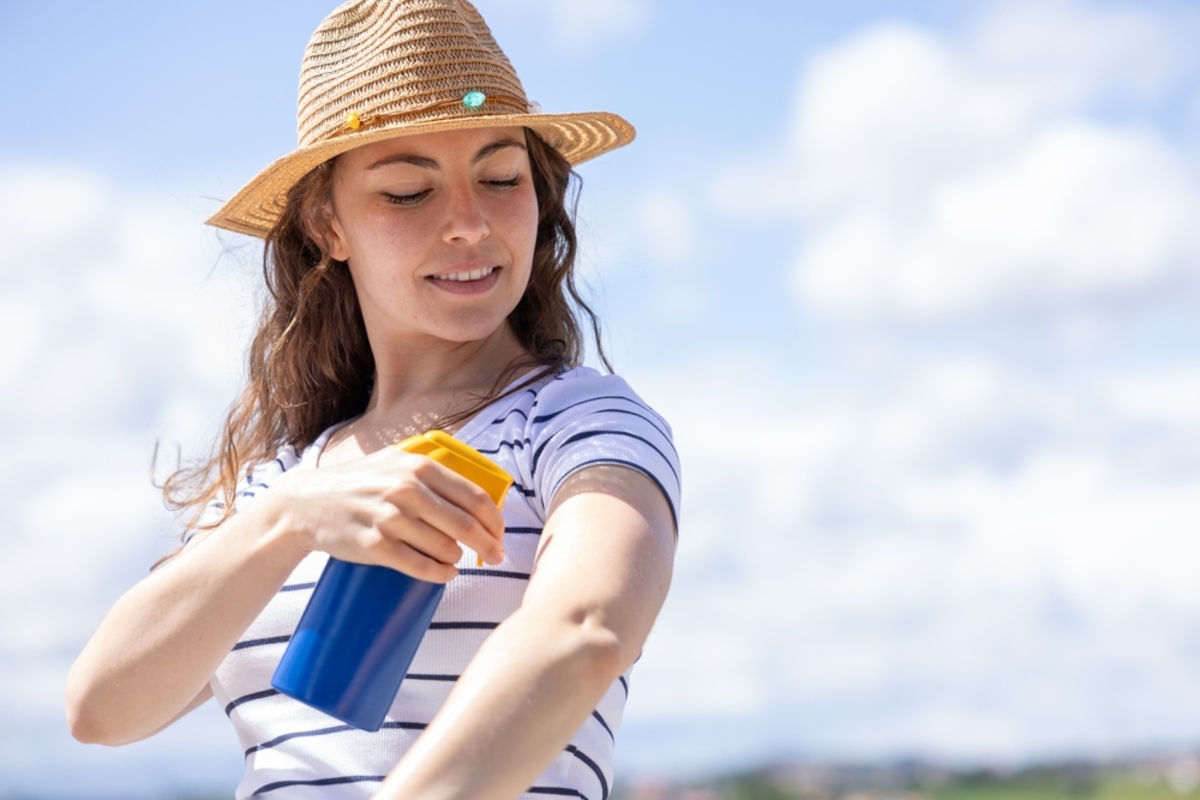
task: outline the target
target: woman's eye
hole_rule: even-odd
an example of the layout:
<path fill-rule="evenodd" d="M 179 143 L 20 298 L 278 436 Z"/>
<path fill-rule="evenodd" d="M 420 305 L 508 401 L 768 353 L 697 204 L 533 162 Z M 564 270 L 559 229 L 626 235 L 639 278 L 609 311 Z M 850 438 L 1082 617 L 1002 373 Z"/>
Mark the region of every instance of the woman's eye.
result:
<path fill-rule="evenodd" d="M 514 188 L 520 184 L 520 175 L 513 178 L 502 180 L 489 180 L 483 181 L 487 185 L 496 188 Z"/>
<path fill-rule="evenodd" d="M 417 204 L 429 194 L 431 190 L 424 190 L 419 192 L 410 194 L 399 195 L 388 193 L 384 193 L 389 203 L 404 206 Z"/>

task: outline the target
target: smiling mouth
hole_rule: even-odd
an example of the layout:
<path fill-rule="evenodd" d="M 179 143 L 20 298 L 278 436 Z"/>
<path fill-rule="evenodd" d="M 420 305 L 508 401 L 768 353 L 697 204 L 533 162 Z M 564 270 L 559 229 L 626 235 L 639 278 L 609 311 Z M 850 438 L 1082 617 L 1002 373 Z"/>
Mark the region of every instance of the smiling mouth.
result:
<path fill-rule="evenodd" d="M 453 273 L 437 276 L 430 276 L 434 280 L 441 281 L 468 282 L 480 280 L 492 274 L 498 267 L 493 266 L 474 270 Z"/>

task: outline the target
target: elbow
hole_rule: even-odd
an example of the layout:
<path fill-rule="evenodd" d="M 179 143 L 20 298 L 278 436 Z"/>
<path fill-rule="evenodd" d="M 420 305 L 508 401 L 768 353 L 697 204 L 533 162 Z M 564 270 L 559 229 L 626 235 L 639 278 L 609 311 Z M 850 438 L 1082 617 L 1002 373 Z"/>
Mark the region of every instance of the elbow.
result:
<path fill-rule="evenodd" d="M 86 704 L 75 699 L 68 694 L 66 706 L 66 718 L 69 731 L 72 737 L 79 742 L 85 744 L 109 744 L 102 727 L 94 715 L 89 713 Z"/>
<path fill-rule="evenodd" d="M 96 744 L 114 747 L 137 741 L 136 737 L 121 736 L 104 724 L 104 720 L 97 714 L 89 713 L 86 709 L 68 702 L 67 707 L 67 722 L 69 731 L 74 739 L 83 744 Z"/>
<path fill-rule="evenodd" d="M 628 650 L 618 633 L 589 615 L 573 624 L 570 636 L 569 657 L 576 667 L 577 678 L 600 689 L 606 688 L 619 678 L 632 662 L 633 658 L 627 655 Z"/>
<path fill-rule="evenodd" d="M 66 701 L 66 719 L 70 735 L 79 742 L 85 744 L 111 744 L 101 722 L 97 714 L 93 713 L 90 704 L 81 692 L 73 691 L 73 687 L 68 686 Z"/>
<path fill-rule="evenodd" d="M 121 737 L 106 722 L 106 715 L 100 709 L 94 692 L 89 687 L 81 685 L 73 674 L 68 680 L 65 708 L 68 729 L 73 738 L 84 744 L 99 744 L 109 746 L 116 746 L 128 743 L 131 739 Z"/>
<path fill-rule="evenodd" d="M 68 710 L 68 725 L 70 733 L 75 740 L 83 744 L 107 744 L 100 732 L 96 727 L 90 724 L 83 718 L 76 715 L 72 715 Z"/>
<path fill-rule="evenodd" d="M 72 737 L 83 744 L 93 744 L 100 743 L 96 722 L 90 712 L 87 687 L 83 685 L 78 674 L 79 665 L 77 661 L 68 676 L 65 693 L 65 710 L 67 726 Z"/>

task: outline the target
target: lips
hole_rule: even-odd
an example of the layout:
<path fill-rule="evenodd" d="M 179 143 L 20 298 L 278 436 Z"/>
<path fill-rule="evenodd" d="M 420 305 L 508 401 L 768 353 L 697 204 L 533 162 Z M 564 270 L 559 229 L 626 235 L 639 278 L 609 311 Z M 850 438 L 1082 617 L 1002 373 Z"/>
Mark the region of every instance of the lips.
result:
<path fill-rule="evenodd" d="M 426 278 L 431 284 L 444 291 L 455 294 L 476 294 L 485 292 L 495 286 L 502 271 L 499 266 L 493 265 L 466 270 L 460 270 Z"/>

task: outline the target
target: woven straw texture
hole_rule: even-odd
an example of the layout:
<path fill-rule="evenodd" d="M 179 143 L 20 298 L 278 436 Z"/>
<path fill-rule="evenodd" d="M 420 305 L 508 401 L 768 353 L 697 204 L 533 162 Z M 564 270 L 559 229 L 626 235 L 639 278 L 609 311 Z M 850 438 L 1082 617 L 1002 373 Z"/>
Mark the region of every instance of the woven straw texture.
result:
<path fill-rule="evenodd" d="M 604 111 L 561 114 L 531 113 L 522 84 L 476 9 L 467 0 L 355 0 L 342 5 L 323 21 L 309 43 L 302 63 L 298 104 L 298 149 L 267 167 L 207 221 L 209 225 L 264 238 L 280 216 L 288 190 L 308 171 L 336 155 L 362 145 L 399 136 L 457 129 L 516 125 L 533 129 L 575 165 L 633 141 L 635 129 L 621 117 Z M 481 108 L 467 108 L 462 99 L 470 92 L 481 92 L 488 98 Z M 362 123 L 352 128 L 349 114 Z"/>

